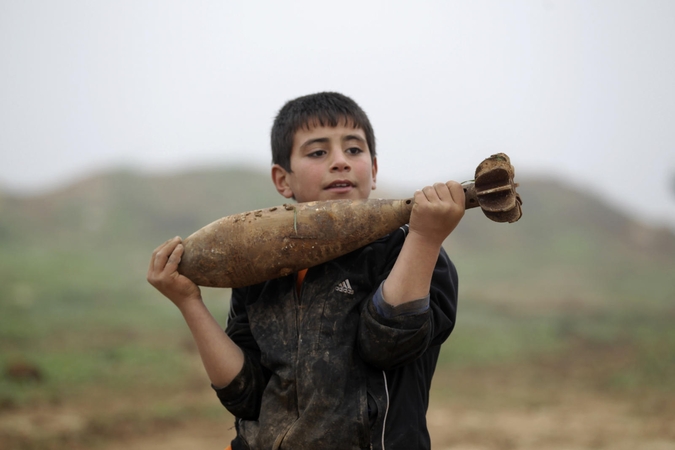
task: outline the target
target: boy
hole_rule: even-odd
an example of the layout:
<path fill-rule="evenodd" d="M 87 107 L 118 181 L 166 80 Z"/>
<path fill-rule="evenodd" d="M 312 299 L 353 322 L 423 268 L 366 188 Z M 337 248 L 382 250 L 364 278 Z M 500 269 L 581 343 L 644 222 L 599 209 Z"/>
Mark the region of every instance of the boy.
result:
<path fill-rule="evenodd" d="M 231 307 L 225 334 L 201 300 L 199 288 L 176 271 L 183 251 L 179 237 L 168 241 L 154 251 L 147 280 L 176 304 L 182 313 L 196 341 L 206 372 L 222 404 L 236 417 L 237 436 L 231 449 L 427 449 L 431 447 L 425 419 L 429 390 L 440 347 L 454 327 L 457 301 L 457 273 L 441 245 L 464 215 L 464 191 L 457 182 L 435 184 L 415 193 L 415 201 L 409 225 L 356 251 L 300 273 L 232 291 Z M 289 101 L 279 112 L 272 127 L 273 181 L 280 195 L 302 202 L 337 199 L 367 199 L 376 184 L 377 166 L 374 133 L 366 115 L 352 99 L 338 93 L 319 93 Z"/>

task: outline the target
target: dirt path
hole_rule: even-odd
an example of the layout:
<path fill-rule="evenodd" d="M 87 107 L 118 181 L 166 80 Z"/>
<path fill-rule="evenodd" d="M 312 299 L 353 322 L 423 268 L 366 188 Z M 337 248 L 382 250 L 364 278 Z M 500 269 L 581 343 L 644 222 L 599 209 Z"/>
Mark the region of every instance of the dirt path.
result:
<path fill-rule="evenodd" d="M 222 450 L 227 446 L 234 435 L 234 429 L 229 429 L 231 421 L 226 425 L 209 422 L 197 421 L 199 422 L 188 423 L 174 429 L 144 437 L 114 442 L 100 448 L 100 450 L 194 450 Z"/>
<path fill-rule="evenodd" d="M 528 373 L 508 372 L 503 368 L 499 370 L 439 372 L 432 392 L 428 421 L 434 450 L 675 450 L 675 398 L 669 390 L 619 396 L 606 391 L 597 390 L 571 377 L 553 377 L 546 373 Z M 97 399 L 87 395 L 88 403 L 51 404 L 32 409 L 6 409 L 0 412 L 0 449 L 5 450 L 23 450 L 39 448 L 43 450 L 119 450 L 223 450 L 234 436 L 233 419 L 215 402 L 212 390 L 198 378 L 185 390 L 165 399 L 162 405 L 152 404 L 152 396 L 135 395 L 133 404 L 125 397 L 116 400 L 108 397 Z M 141 405 L 146 405 L 146 412 L 139 412 Z"/>
<path fill-rule="evenodd" d="M 431 406 L 428 419 L 434 450 L 582 450 L 591 449 L 624 450 L 675 450 L 675 434 L 669 419 L 650 416 L 640 416 L 633 413 L 629 404 L 603 399 L 586 399 L 572 398 L 562 404 L 525 408 L 474 409 L 463 406 Z M 232 430 L 210 423 L 194 422 L 160 434 L 110 444 L 101 449 L 149 450 L 223 449 L 232 435 Z"/>
<path fill-rule="evenodd" d="M 591 449 L 624 450 L 675 450 L 675 428 L 671 412 L 660 414 L 641 414 L 629 403 L 598 396 L 578 396 L 570 395 L 554 403 L 525 406 L 466 405 L 460 399 L 456 402 L 432 403 L 427 416 L 434 450 L 581 450 Z M 96 440 L 96 445 L 89 447 L 80 440 L 70 448 L 94 448 L 100 450 L 161 450 L 223 450 L 234 434 L 231 418 L 219 417 L 192 419 L 127 433 L 112 433 Z M 67 411 L 57 408 L 49 411 L 30 411 L 0 416 L 0 431 L 36 436 L 37 431 L 42 437 L 31 442 L 44 442 L 39 448 L 54 448 L 49 443 L 67 438 L 68 434 L 81 432 L 86 426 L 86 416 L 73 411 Z M 29 445 L 10 445 L 6 450 L 37 448 Z"/>
<path fill-rule="evenodd" d="M 428 418 L 435 450 L 544 450 L 555 450 L 607 449 L 616 450 L 675 450 L 675 437 L 669 429 L 673 425 L 657 418 L 640 418 L 630 413 L 623 404 L 585 402 L 574 407 L 543 407 L 526 410 L 520 409 L 494 411 L 456 408 L 436 408 L 430 411 Z"/>

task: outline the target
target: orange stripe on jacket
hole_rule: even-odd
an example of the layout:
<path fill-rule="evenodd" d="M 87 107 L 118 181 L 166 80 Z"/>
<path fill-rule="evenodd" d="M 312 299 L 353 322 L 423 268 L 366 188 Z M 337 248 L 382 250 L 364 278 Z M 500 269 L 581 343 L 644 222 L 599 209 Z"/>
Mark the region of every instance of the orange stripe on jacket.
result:
<path fill-rule="evenodd" d="M 308 269 L 303 269 L 299 271 L 298 271 L 297 275 L 296 284 L 296 288 L 298 295 L 300 294 L 302 285 Z"/>

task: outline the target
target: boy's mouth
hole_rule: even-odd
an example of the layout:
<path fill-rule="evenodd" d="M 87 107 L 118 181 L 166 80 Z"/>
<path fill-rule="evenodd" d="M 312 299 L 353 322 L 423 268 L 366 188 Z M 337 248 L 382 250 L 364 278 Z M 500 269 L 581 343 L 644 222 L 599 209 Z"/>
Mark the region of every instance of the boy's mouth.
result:
<path fill-rule="evenodd" d="M 346 180 L 335 180 L 323 189 L 328 190 L 335 192 L 346 192 L 352 189 L 355 185 L 351 182 Z"/>

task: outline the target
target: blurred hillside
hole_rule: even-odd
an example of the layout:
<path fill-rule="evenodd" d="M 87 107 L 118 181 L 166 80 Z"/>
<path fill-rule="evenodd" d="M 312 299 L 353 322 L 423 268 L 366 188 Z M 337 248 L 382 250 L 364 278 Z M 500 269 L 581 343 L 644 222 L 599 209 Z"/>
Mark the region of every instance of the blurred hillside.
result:
<path fill-rule="evenodd" d="M 221 216 L 284 203 L 263 172 L 215 169 L 160 176 L 123 171 L 101 174 L 44 195 L 25 197 L 0 194 L 0 370 L 0 448 L 86 448 L 90 439 L 111 441 L 121 434 L 170 427 L 192 416 L 222 419 L 222 410 L 209 398 L 208 406 L 201 400 L 205 383 L 189 334 L 176 309 L 149 286 L 144 276 L 152 249 L 176 234 L 184 237 Z M 445 245 L 460 273 L 460 308 L 457 328 L 442 351 L 439 378 L 451 373 L 463 384 L 438 385 L 437 399 L 449 394 L 474 404 L 484 401 L 493 381 L 479 389 L 473 383 L 495 370 L 526 382 L 529 389 L 566 386 L 654 400 L 640 411 L 675 418 L 675 281 L 675 234 L 665 229 L 655 229 L 620 213 L 590 195 L 573 189 L 558 180 L 519 179 L 524 215 L 516 224 L 497 224 L 486 219 L 479 210 L 470 210 Z M 38 420 L 14 429 L 5 419 L 43 409 L 72 411 L 81 421 L 44 433 Z M 205 289 L 205 297 L 216 318 L 224 325 L 227 308 L 227 290 Z M 376 191 L 378 197 L 403 198 L 412 194 L 385 189 Z"/>
<path fill-rule="evenodd" d="M 89 178 L 48 194 L 28 197 L 0 196 L 0 239 L 5 243 L 26 242 L 46 238 L 50 245 L 78 245 L 117 248 L 121 245 L 126 248 L 138 245 L 151 245 L 164 236 L 185 235 L 222 216 L 266 205 L 281 198 L 273 188 L 266 173 L 235 170 L 206 170 L 166 176 L 145 176 L 132 172 L 112 172 Z"/>
<path fill-rule="evenodd" d="M 226 215 L 286 202 L 274 189 L 266 173 L 242 169 L 214 169 L 169 175 L 151 176 L 129 171 L 110 172 L 89 178 L 46 194 L 34 196 L 18 196 L 0 192 L 0 243 L 10 246 L 46 238 L 50 246 L 77 245 L 111 247 L 145 245 L 164 236 L 187 235 L 208 223 Z M 558 180 L 518 179 L 521 185 L 519 191 L 524 199 L 524 219 L 515 226 L 496 224 L 485 219 L 477 210 L 468 212 L 463 221 L 455 243 L 458 249 L 476 254 L 488 251 L 494 255 L 494 249 L 512 251 L 515 247 L 532 257 L 557 259 L 560 255 L 567 259 L 574 253 L 581 253 L 598 258 L 640 257 L 639 261 L 671 260 L 675 249 L 675 235 L 667 229 L 650 227 L 611 208 L 595 197 L 575 190 Z M 411 192 L 397 192 L 386 187 L 375 192 L 373 196 L 396 198 L 410 196 Z"/>

